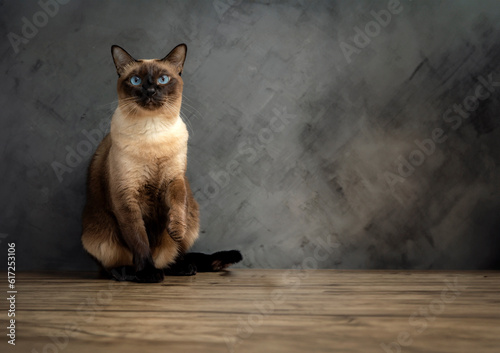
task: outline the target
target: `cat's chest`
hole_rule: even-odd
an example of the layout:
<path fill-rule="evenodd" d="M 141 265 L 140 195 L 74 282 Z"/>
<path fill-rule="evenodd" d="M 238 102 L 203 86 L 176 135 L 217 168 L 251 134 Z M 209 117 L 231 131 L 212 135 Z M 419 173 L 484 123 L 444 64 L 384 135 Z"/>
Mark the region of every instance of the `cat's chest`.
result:
<path fill-rule="evenodd" d="M 129 187 L 147 184 L 154 185 L 160 185 L 184 173 L 186 169 L 187 157 L 187 131 L 184 124 L 180 122 L 168 127 L 148 126 L 139 129 L 134 133 L 123 133 L 119 130 L 115 130 L 115 134 L 112 134 L 112 146 L 110 151 L 112 174 L 119 176 L 119 183 Z"/>

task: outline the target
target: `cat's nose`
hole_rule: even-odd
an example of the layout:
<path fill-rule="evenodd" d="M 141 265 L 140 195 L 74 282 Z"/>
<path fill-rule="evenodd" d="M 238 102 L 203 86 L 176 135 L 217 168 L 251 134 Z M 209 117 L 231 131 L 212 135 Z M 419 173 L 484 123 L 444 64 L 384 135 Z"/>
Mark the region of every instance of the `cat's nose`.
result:
<path fill-rule="evenodd" d="M 146 95 L 149 97 L 151 97 L 156 94 L 156 89 L 154 87 L 150 87 L 146 89 Z"/>

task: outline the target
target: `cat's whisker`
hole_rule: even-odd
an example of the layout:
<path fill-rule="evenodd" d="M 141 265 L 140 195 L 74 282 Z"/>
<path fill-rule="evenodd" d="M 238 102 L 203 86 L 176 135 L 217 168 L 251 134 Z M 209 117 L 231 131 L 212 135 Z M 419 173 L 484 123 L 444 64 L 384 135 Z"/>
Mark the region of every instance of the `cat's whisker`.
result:
<path fill-rule="evenodd" d="M 188 107 L 184 105 L 183 104 L 182 109 L 185 113 L 189 113 L 189 115 L 195 118 L 198 118 L 199 116 L 200 115 L 196 113 L 196 112 L 192 110 Z"/>
<path fill-rule="evenodd" d="M 189 97 L 183 94 L 182 96 L 184 100 L 185 99 L 189 101 L 191 102 L 189 103 L 195 103 L 195 101 Z"/>
<path fill-rule="evenodd" d="M 97 108 L 109 108 L 113 106 L 117 106 L 122 102 L 131 101 L 135 100 L 135 97 L 126 97 L 128 98 L 124 98 L 112 101 L 113 102 L 106 103 L 99 105 L 97 105 Z"/>
<path fill-rule="evenodd" d="M 182 117 L 186 122 L 191 129 L 193 129 L 192 126 L 192 124 L 188 116 L 189 115 L 185 113 L 187 112 L 183 112 L 181 108 L 181 115 Z M 184 109 L 191 113 L 191 116 L 195 116 L 196 118 L 196 114 L 192 111 L 188 110 L 190 109 Z M 183 103 L 183 109 L 187 107 L 184 104 Z"/>
<path fill-rule="evenodd" d="M 189 104 L 194 105 L 196 103 L 198 103 L 189 97 L 185 95 L 182 95 L 183 101 L 187 101 Z"/>
<path fill-rule="evenodd" d="M 193 135 L 194 137 L 194 130 L 191 124 L 191 123 L 185 114 L 183 114 L 182 110 L 179 110 L 179 115 L 182 120 L 186 122 L 188 127 Z M 164 106 L 171 114 L 175 114 L 174 109 L 169 103 L 171 101 L 168 99 L 166 99 L 164 105 Z"/>
<path fill-rule="evenodd" d="M 193 104 L 189 102 L 184 101 L 187 100 L 191 100 L 187 98 L 189 97 L 183 95 L 183 106 L 184 106 L 190 110 L 194 111 L 196 113 L 201 117 L 199 118 L 203 118 L 203 116 L 197 108 L 193 106 Z"/>
<path fill-rule="evenodd" d="M 187 124 L 188 128 L 190 128 L 192 134 L 194 137 L 194 130 L 190 121 L 186 114 L 181 111 L 180 111 L 179 115 Z"/>

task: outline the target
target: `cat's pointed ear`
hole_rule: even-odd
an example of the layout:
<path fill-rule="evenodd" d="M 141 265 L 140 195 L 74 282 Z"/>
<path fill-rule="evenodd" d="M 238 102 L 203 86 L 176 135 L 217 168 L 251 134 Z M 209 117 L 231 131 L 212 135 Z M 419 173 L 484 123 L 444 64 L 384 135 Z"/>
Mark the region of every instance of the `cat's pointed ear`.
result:
<path fill-rule="evenodd" d="M 136 61 L 135 59 L 122 48 L 116 45 L 111 46 L 111 51 L 114 62 L 119 77 L 123 72 L 125 67 L 131 63 Z"/>
<path fill-rule="evenodd" d="M 182 73 L 187 51 L 187 47 L 185 43 L 177 45 L 174 49 L 171 50 L 171 51 L 167 56 L 162 59 L 161 60 L 161 61 L 165 61 L 170 63 L 174 65 L 177 69 L 178 70 L 178 74 L 181 75 Z"/>

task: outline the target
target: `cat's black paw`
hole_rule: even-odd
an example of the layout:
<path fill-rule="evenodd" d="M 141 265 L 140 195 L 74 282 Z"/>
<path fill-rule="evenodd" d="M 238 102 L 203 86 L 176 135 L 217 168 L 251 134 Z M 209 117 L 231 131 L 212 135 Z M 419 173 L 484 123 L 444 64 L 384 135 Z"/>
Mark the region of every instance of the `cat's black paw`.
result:
<path fill-rule="evenodd" d="M 147 267 L 141 271 L 137 271 L 135 275 L 135 282 L 144 283 L 157 283 L 163 281 L 164 277 L 164 274 L 162 269 L 158 269 L 154 267 Z"/>
<path fill-rule="evenodd" d="M 220 271 L 225 269 L 231 265 L 240 262 L 243 258 L 239 250 L 232 250 L 228 251 L 222 251 L 211 254 L 212 262 L 212 267 L 213 271 Z"/>

